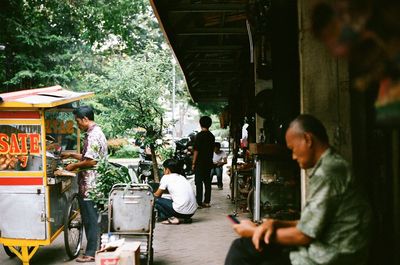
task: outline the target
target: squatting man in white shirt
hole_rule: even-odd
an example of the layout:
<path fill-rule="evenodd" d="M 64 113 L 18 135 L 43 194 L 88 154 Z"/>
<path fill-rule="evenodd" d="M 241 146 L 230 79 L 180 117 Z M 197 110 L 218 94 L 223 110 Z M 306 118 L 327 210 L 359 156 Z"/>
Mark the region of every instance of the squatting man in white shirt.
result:
<path fill-rule="evenodd" d="M 160 186 L 154 194 L 156 198 L 155 207 L 158 212 L 158 220 L 165 224 L 191 223 L 191 218 L 197 209 L 196 198 L 192 187 L 187 179 L 177 172 L 181 172 L 180 166 L 176 160 L 172 159 L 168 159 L 163 162 L 164 174 L 160 182 Z M 161 197 L 161 196 L 167 189 L 172 199 Z"/>

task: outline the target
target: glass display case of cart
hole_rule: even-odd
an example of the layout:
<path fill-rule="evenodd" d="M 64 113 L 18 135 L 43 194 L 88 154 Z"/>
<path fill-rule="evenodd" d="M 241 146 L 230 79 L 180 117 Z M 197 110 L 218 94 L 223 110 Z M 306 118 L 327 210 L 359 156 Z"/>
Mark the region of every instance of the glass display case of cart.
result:
<path fill-rule="evenodd" d="M 79 134 L 80 132 L 74 121 L 73 108 L 67 108 L 61 105 L 60 107 L 47 110 L 45 113 L 46 146 L 46 148 L 47 177 L 51 177 L 68 174 L 63 169 L 67 163 L 72 162 L 67 160 L 61 160 L 60 155 L 62 151 L 70 151 L 79 152 L 80 148 Z"/>
<path fill-rule="evenodd" d="M 43 170 L 42 148 L 43 148 L 42 139 L 42 130 L 40 125 L 26 124 L 20 124 L 16 121 L 12 124 L 0 124 L 0 171 L 39 171 Z M 78 136 L 79 132 L 74 122 L 74 117 L 72 113 L 72 109 L 66 109 L 55 108 L 45 111 L 45 131 L 46 135 L 45 140 L 47 172 L 47 177 L 53 177 L 58 166 L 60 166 L 60 152 L 66 150 L 74 150 L 79 151 Z"/>
<path fill-rule="evenodd" d="M 41 171 L 43 166 L 42 164 L 41 151 L 42 147 L 41 140 L 41 125 L 19 124 L 17 122 L 13 124 L 0 124 L 0 171 L 20 171 L 24 170 L 29 171 Z"/>

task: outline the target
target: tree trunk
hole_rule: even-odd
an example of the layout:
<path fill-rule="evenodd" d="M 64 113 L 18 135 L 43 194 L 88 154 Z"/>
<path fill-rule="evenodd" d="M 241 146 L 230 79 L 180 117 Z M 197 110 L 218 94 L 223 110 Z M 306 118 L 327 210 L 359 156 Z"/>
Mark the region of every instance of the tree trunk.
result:
<path fill-rule="evenodd" d="M 154 182 L 159 183 L 160 181 L 159 171 L 158 166 L 157 158 L 155 152 L 155 148 L 153 144 L 150 144 L 151 155 L 152 159 L 153 173 L 154 178 Z"/>

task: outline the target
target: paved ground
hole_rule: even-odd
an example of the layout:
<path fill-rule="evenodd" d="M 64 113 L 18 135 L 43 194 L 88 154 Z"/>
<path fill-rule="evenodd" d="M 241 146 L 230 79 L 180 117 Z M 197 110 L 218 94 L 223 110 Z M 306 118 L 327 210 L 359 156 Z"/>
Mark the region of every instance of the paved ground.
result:
<path fill-rule="evenodd" d="M 228 177 L 224 175 L 224 190 L 219 190 L 213 184 L 211 208 L 203 209 L 198 210 L 194 216 L 192 224 L 169 225 L 165 225 L 157 223 L 154 233 L 154 265 L 222 265 L 231 242 L 236 237 L 231 228 L 231 223 L 227 220 L 226 215 L 232 212 L 233 206 L 227 196 L 229 194 Z M 80 264 L 73 261 L 67 261 L 64 248 L 63 236 L 62 234 L 49 246 L 41 247 L 31 261 L 31 265 L 71 265 Z M 16 258 L 11 259 L 6 255 L 2 248 L 0 248 L 0 265 L 18 265 L 22 263 Z"/>
<path fill-rule="evenodd" d="M 233 205 L 227 197 L 229 190 L 226 179 L 224 190 L 219 190 L 213 184 L 211 208 L 199 209 L 193 217 L 193 224 L 167 225 L 157 224 L 155 231 L 155 240 L 154 244 L 155 254 L 154 265 L 222 265 L 231 242 L 236 237 L 231 228 L 231 224 L 225 216 L 233 211 Z"/>

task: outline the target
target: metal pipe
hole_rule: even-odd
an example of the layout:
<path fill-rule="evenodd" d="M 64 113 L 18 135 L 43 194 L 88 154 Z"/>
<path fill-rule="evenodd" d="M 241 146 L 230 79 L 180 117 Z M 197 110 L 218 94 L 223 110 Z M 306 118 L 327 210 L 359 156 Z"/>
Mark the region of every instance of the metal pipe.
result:
<path fill-rule="evenodd" d="M 253 213 L 254 211 L 253 220 L 253 221 L 257 222 L 261 220 L 260 217 L 260 204 L 261 184 L 261 161 L 257 155 L 255 159 L 256 160 L 255 165 L 256 163 L 255 174 L 255 183 L 254 202 L 254 208 Z"/>
<path fill-rule="evenodd" d="M 175 92 L 176 94 L 176 61 L 173 57 L 172 64 L 172 104 L 171 111 L 172 127 L 173 125 L 172 132 L 172 139 L 175 140 L 176 135 L 176 131 L 175 122 L 176 124 L 175 117 L 176 98 Z"/>

